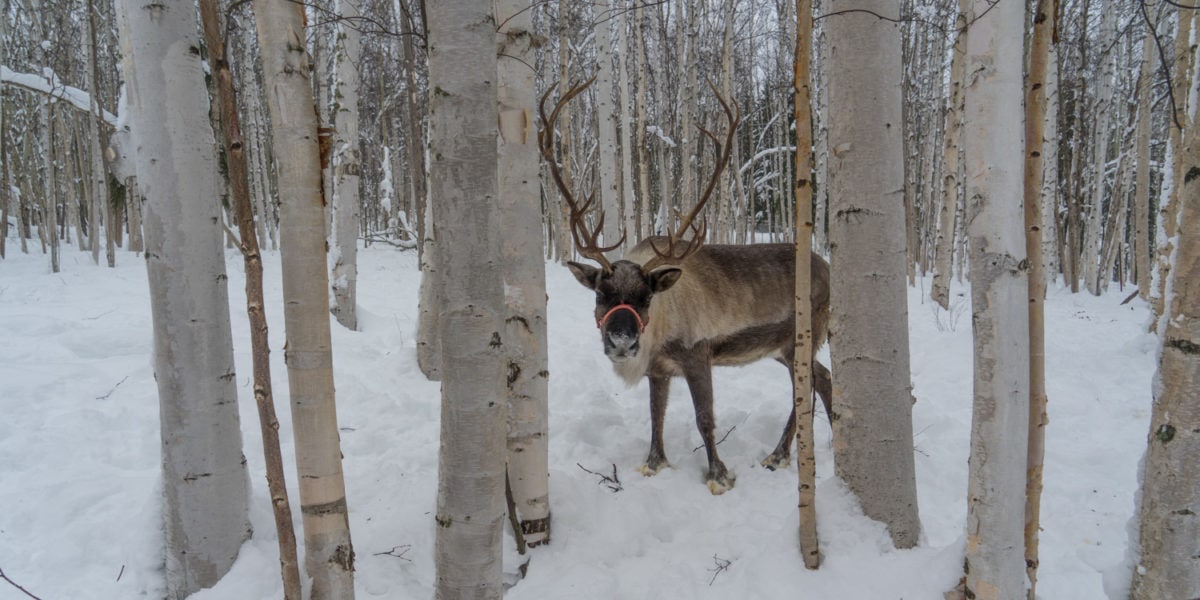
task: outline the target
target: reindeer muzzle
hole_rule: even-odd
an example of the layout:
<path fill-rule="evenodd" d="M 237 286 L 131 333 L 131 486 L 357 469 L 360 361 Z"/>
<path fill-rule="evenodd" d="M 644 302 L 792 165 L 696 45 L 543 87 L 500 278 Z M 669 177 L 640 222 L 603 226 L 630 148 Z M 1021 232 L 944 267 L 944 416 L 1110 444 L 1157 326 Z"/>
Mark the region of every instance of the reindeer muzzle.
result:
<path fill-rule="evenodd" d="M 628 304 L 620 304 L 607 311 L 597 322 L 597 327 L 603 332 L 606 322 L 615 314 L 621 311 L 627 311 L 633 315 L 638 324 L 638 331 L 640 335 L 644 331 L 646 323 L 632 306 Z"/>

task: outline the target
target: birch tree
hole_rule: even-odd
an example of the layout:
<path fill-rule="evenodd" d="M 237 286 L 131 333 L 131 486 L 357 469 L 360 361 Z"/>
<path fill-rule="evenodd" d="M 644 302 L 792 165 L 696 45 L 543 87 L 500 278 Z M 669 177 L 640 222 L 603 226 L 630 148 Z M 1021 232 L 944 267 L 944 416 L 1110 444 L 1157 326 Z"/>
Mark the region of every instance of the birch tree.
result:
<path fill-rule="evenodd" d="M 1158 60 L 1156 53 L 1154 23 L 1149 21 L 1146 25 L 1148 29 L 1142 40 L 1142 53 L 1138 83 L 1138 104 L 1135 138 L 1136 142 L 1135 225 L 1134 246 L 1136 265 L 1136 281 L 1139 295 L 1144 301 L 1150 298 L 1151 266 L 1151 248 L 1155 247 L 1149 226 L 1150 222 L 1150 174 L 1152 158 L 1150 154 L 1151 120 L 1151 87 L 1153 83 L 1154 69 Z"/>
<path fill-rule="evenodd" d="M 126 73 L 139 186 L 146 199 L 145 226 L 146 256 L 154 334 L 154 369 L 159 391 L 162 449 L 167 597 L 182 598 L 214 584 L 229 570 L 250 531 L 248 519 L 248 479 L 242 451 L 224 258 L 221 243 L 216 160 L 195 9 L 191 1 L 145 3 L 139 0 L 125 0 L 120 13 L 130 37 L 130 72 Z"/>
<path fill-rule="evenodd" d="M 229 192 L 237 222 L 241 252 L 244 259 L 246 295 L 252 357 L 253 393 L 258 410 L 267 480 L 278 541 L 280 566 L 285 600 L 301 600 L 302 592 L 295 533 L 290 502 L 287 491 L 282 454 L 279 441 L 279 425 L 275 410 L 270 369 L 268 331 L 263 294 L 263 267 L 250 196 L 248 169 L 237 106 L 237 96 L 221 30 L 216 0 L 199 0 L 199 10 L 210 72 L 214 80 L 214 104 L 220 114 L 222 146 L 224 151 Z"/>
<path fill-rule="evenodd" d="M 1103 62 L 1095 82 L 1097 86 L 1094 113 L 1096 124 L 1094 132 L 1092 174 L 1093 178 L 1087 226 L 1084 231 L 1082 269 L 1085 286 L 1094 295 L 1100 295 L 1100 279 L 1109 275 L 1100 271 L 1100 248 L 1103 236 L 1103 201 L 1107 183 L 1106 168 L 1110 136 L 1111 111 L 1116 65 L 1116 53 L 1110 48 L 1116 35 L 1116 26 L 1118 11 L 1116 6 L 1117 0 L 1107 0 L 1102 13 L 1100 44 L 1109 50 L 1102 58 Z"/>
<path fill-rule="evenodd" d="M 1182 187 L 1183 159 L 1185 155 L 1182 145 L 1182 125 L 1189 120 L 1189 93 L 1191 76 L 1190 41 L 1194 27 L 1192 10 L 1178 9 L 1177 13 L 1174 46 L 1174 57 L 1171 67 L 1171 82 L 1173 103 L 1168 135 L 1170 174 L 1169 191 L 1160 203 L 1157 222 L 1161 231 L 1160 244 L 1157 251 L 1152 282 L 1151 303 L 1157 321 L 1164 313 L 1165 293 L 1164 288 L 1170 273 L 1170 257 L 1173 251 L 1177 221 L 1175 208 L 1178 204 L 1179 191 Z"/>
<path fill-rule="evenodd" d="M 101 213 L 110 203 L 107 172 L 104 165 L 102 149 L 107 147 L 107 138 L 100 100 L 100 88 L 97 26 L 98 18 L 93 0 L 89 0 L 84 4 L 87 13 L 86 24 L 87 39 L 82 43 L 86 51 L 86 77 L 90 107 L 88 122 L 88 134 L 91 186 L 89 228 L 88 236 L 93 262 L 99 265 Z M 115 266 L 115 258 L 111 242 L 111 231 L 114 224 L 109 222 L 108 248 L 106 255 L 109 267 Z"/>
<path fill-rule="evenodd" d="M 1028 600 L 1036 600 L 1037 571 L 1039 560 L 1038 548 L 1044 455 L 1047 396 L 1045 382 L 1044 304 L 1046 289 L 1042 255 L 1042 206 L 1048 199 L 1043 196 L 1043 151 L 1045 147 L 1046 78 L 1049 69 L 1050 47 L 1057 11 L 1057 2 L 1053 0 L 1039 0 L 1035 6 L 1025 100 L 1025 155 L 1023 185 L 1023 222 L 1025 230 L 1025 248 L 1029 266 L 1028 284 L 1029 360 L 1029 426 L 1027 452 L 1026 497 L 1024 524 L 1024 540 L 1026 572 L 1029 583 Z"/>
<path fill-rule="evenodd" d="M 949 292 L 952 275 L 952 259 L 954 251 L 955 225 L 961 179 L 959 156 L 961 146 L 963 86 L 965 75 L 966 43 L 968 33 L 966 16 L 970 0 L 957 0 L 955 23 L 956 36 L 953 46 L 949 82 L 950 92 L 946 103 L 943 152 L 941 202 L 938 212 L 938 221 L 935 248 L 934 272 L 931 284 L 931 299 L 945 310 L 949 310 Z"/>
<path fill-rule="evenodd" d="M 525 66 L 533 62 L 535 34 L 531 16 L 520 0 L 502 0 L 496 4 L 499 55 L 497 65 L 499 127 L 497 212 L 504 236 L 500 251 L 505 301 L 504 351 L 507 364 L 508 415 L 508 476 L 514 500 L 519 531 L 513 532 L 530 548 L 550 541 L 548 453 L 548 372 L 545 267 L 542 252 L 544 237 L 542 233 L 539 178 L 540 161 L 535 130 L 528 127 L 528 119 L 534 112 L 534 73 Z"/>
<path fill-rule="evenodd" d="M 439 224 L 437 243 L 445 298 L 440 310 L 443 380 L 435 548 L 435 598 L 501 598 L 501 538 L 504 516 L 505 420 L 506 402 L 504 362 L 504 303 L 499 266 L 499 221 L 495 205 L 498 193 L 496 24 L 491 0 L 427 4 L 429 25 L 431 204 L 434 222 Z"/>
<path fill-rule="evenodd" d="M 1153 407 L 1141 481 L 1138 546 L 1140 553 L 1133 576 L 1132 600 L 1200 597 L 1200 465 L 1195 458 L 1200 455 L 1200 340 L 1200 236 L 1195 235 L 1200 221 L 1200 179 L 1184 176 L 1178 199 L 1180 203 L 1170 280 L 1166 286 L 1159 363 L 1153 384 Z M 1196 125 L 1196 109 L 1193 104 L 1182 140 L 1181 166 L 1187 174 L 1200 167 L 1200 129 Z M 1199 80 L 1193 70 L 1190 91 L 1194 99 Z"/>
<path fill-rule="evenodd" d="M 793 106 L 797 138 L 796 173 L 795 307 L 795 351 L 793 371 L 797 450 L 800 527 L 799 532 L 799 546 L 806 568 L 816 569 L 820 561 L 815 504 L 816 485 L 813 428 L 815 401 L 813 397 L 812 356 L 811 272 L 813 169 L 810 61 L 812 42 L 812 3 L 808 0 L 796 0 L 797 35 L 793 68 L 794 91 Z"/>
<path fill-rule="evenodd" d="M 970 277 L 974 348 L 974 396 L 967 501 L 966 595 L 981 600 L 1016 600 L 1025 596 L 1025 558 L 1023 553 L 1024 495 L 1014 491 L 1025 489 L 1029 414 L 1029 312 L 1022 202 L 1023 45 L 1024 13 L 1023 4 L 972 0 L 971 31 L 967 41 L 964 142 Z"/>
<path fill-rule="evenodd" d="M 357 288 L 357 244 L 359 225 L 359 210 L 360 148 L 358 130 L 359 111 L 358 106 L 359 81 L 358 64 L 360 52 L 359 34 L 355 20 L 360 16 L 356 0 L 336 0 L 339 20 L 336 24 L 334 104 L 332 108 L 335 129 L 331 157 L 334 195 L 333 204 L 334 216 L 333 231 L 332 276 L 333 314 L 341 325 L 351 330 L 357 330 L 356 294 Z"/>
<path fill-rule="evenodd" d="M 614 19 L 610 18 L 614 1 L 607 0 L 596 6 L 596 17 L 595 30 L 597 65 L 597 82 L 594 89 L 598 122 L 598 159 L 599 165 L 598 182 L 601 208 L 607 216 L 603 235 L 604 243 L 609 246 L 621 239 L 623 222 L 621 194 L 623 190 L 619 173 L 619 159 L 617 133 L 617 125 L 620 112 L 613 104 L 614 88 L 614 43 L 612 31 Z"/>
<path fill-rule="evenodd" d="M 272 136 L 280 201 L 280 238 L 286 338 L 285 361 L 287 365 L 304 536 L 306 571 L 312 582 L 312 600 L 344 600 L 353 598 L 354 553 L 350 536 L 335 404 L 329 312 L 329 283 L 325 257 L 325 230 L 317 122 L 305 45 L 304 6 L 283 0 L 254 0 L 254 9 Z"/>
<path fill-rule="evenodd" d="M 829 102 L 829 143 L 834 154 L 830 166 L 831 319 L 830 328 L 832 370 L 838 377 L 833 403 L 837 411 L 833 429 L 836 471 L 859 498 L 866 516 L 886 523 L 897 548 L 914 547 L 920 536 L 913 451 L 907 306 L 905 225 L 900 84 L 900 32 L 896 22 L 881 20 L 874 15 L 898 18 L 899 3 L 891 0 L 853 0 L 840 6 L 844 12 L 827 20 L 830 41 Z"/>

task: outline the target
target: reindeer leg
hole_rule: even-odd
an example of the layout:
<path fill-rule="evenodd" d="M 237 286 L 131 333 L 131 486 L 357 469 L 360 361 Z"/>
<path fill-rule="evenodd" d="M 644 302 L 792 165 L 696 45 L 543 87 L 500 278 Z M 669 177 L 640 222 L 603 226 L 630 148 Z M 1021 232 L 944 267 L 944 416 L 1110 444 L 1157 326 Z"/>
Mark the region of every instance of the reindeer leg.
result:
<path fill-rule="evenodd" d="M 828 368 L 816 361 L 814 356 L 813 363 L 813 389 L 820 395 L 831 427 L 833 422 L 837 417 L 832 408 L 832 384 L 831 373 Z"/>
<path fill-rule="evenodd" d="M 782 434 L 774 450 L 760 463 L 766 468 L 773 471 L 787 466 L 790 462 L 790 453 L 795 434 L 796 424 L 796 416 L 793 404 L 788 417 Z M 791 357 L 795 352 L 784 351 L 785 356 L 778 361 L 786 366 L 793 383 L 793 399 L 794 397 L 794 363 Z"/>
<path fill-rule="evenodd" d="M 761 464 L 772 471 L 786 466 L 790 463 L 790 453 L 796 427 L 796 414 L 793 406 L 788 418 L 782 435 L 774 451 L 763 460 Z M 835 417 L 831 407 L 832 393 L 831 372 L 814 358 L 812 372 L 813 379 L 812 388 L 821 398 L 831 425 Z M 781 360 L 789 369 L 789 373 L 794 373 L 793 363 Z"/>
<path fill-rule="evenodd" d="M 669 392 L 670 376 L 649 376 L 651 421 L 652 429 L 650 450 L 645 463 L 637 469 L 645 476 L 652 476 L 658 473 L 662 468 L 670 466 L 665 456 L 663 444 L 663 430 Z"/>
<path fill-rule="evenodd" d="M 719 458 L 715 436 L 715 417 L 713 409 L 713 395 L 711 373 L 711 353 L 709 349 L 697 346 L 692 358 L 683 364 L 683 371 L 692 395 L 698 428 L 705 446 L 709 467 L 705 480 L 712 494 L 719 495 L 734 487 L 736 477 Z"/>

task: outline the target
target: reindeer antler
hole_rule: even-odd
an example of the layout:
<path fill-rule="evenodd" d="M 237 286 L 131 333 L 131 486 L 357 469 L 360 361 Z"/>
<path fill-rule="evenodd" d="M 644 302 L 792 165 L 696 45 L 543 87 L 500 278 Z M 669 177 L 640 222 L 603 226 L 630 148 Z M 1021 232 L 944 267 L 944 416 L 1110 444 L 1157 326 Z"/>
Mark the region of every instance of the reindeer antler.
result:
<path fill-rule="evenodd" d="M 561 110 L 568 102 L 581 93 L 595 81 L 595 76 L 585 82 L 575 85 L 563 94 L 547 117 L 545 103 L 554 90 L 554 85 L 545 92 L 539 103 L 539 112 L 542 128 L 538 135 L 539 147 L 559 190 L 570 209 L 570 227 L 575 246 L 580 255 L 598 262 L 605 272 L 612 272 L 612 265 L 604 254 L 619 247 L 626 240 L 624 231 L 616 243 L 610 246 L 600 246 L 597 241 L 605 223 L 605 212 L 601 210 L 593 227 L 589 229 L 584 218 L 594 205 L 594 195 L 590 194 L 581 206 L 576 200 L 573 193 L 564 182 L 554 150 L 555 145 L 554 126 Z"/>
<path fill-rule="evenodd" d="M 728 123 L 724 144 L 711 132 L 703 127 L 698 127 L 702 133 L 712 141 L 717 159 L 714 170 L 702 194 L 688 214 L 680 219 L 680 225 L 674 230 L 668 230 L 668 237 L 665 249 L 661 249 L 651 240 L 650 244 L 656 256 L 643 265 L 643 271 L 648 272 L 665 265 L 676 265 L 701 248 L 707 233 L 707 217 L 702 217 L 699 224 L 694 223 L 695 219 L 701 212 L 716 187 L 722 173 L 730 160 L 734 137 L 741 118 L 740 110 L 730 105 L 709 78 L 706 82 L 723 109 Z M 683 236 L 690 228 L 693 237 L 683 246 L 679 246 Z"/>

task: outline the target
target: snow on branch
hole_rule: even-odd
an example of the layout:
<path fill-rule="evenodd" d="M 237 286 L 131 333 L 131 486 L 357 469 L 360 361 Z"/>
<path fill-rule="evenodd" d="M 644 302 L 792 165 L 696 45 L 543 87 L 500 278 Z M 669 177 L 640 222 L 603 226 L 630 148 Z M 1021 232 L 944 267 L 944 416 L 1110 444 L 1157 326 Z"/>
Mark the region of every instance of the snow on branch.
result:
<path fill-rule="evenodd" d="M 746 171 L 752 167 L 755 162 L 770 155 L 783 152 L 795 152 L 795 146 L 780 146 L 762 150 L 743 164 L 739 169 L 739 175 L 743 175 Z"/>
<path fill-rule="evenodd" d="M 85 112 L 91 112 L 90 101 L 90 94 L 84 90 L 63 84 L 54 72 L 47 68 L 42 75 L 16 72 L 0 64 L 0 83 L 21 88 L 48 96 L 53 100 L 62 100 Z M 117 117 L 106 111 L 102 111 L 104 122 L 115 128 L 117 124 Z"/>

